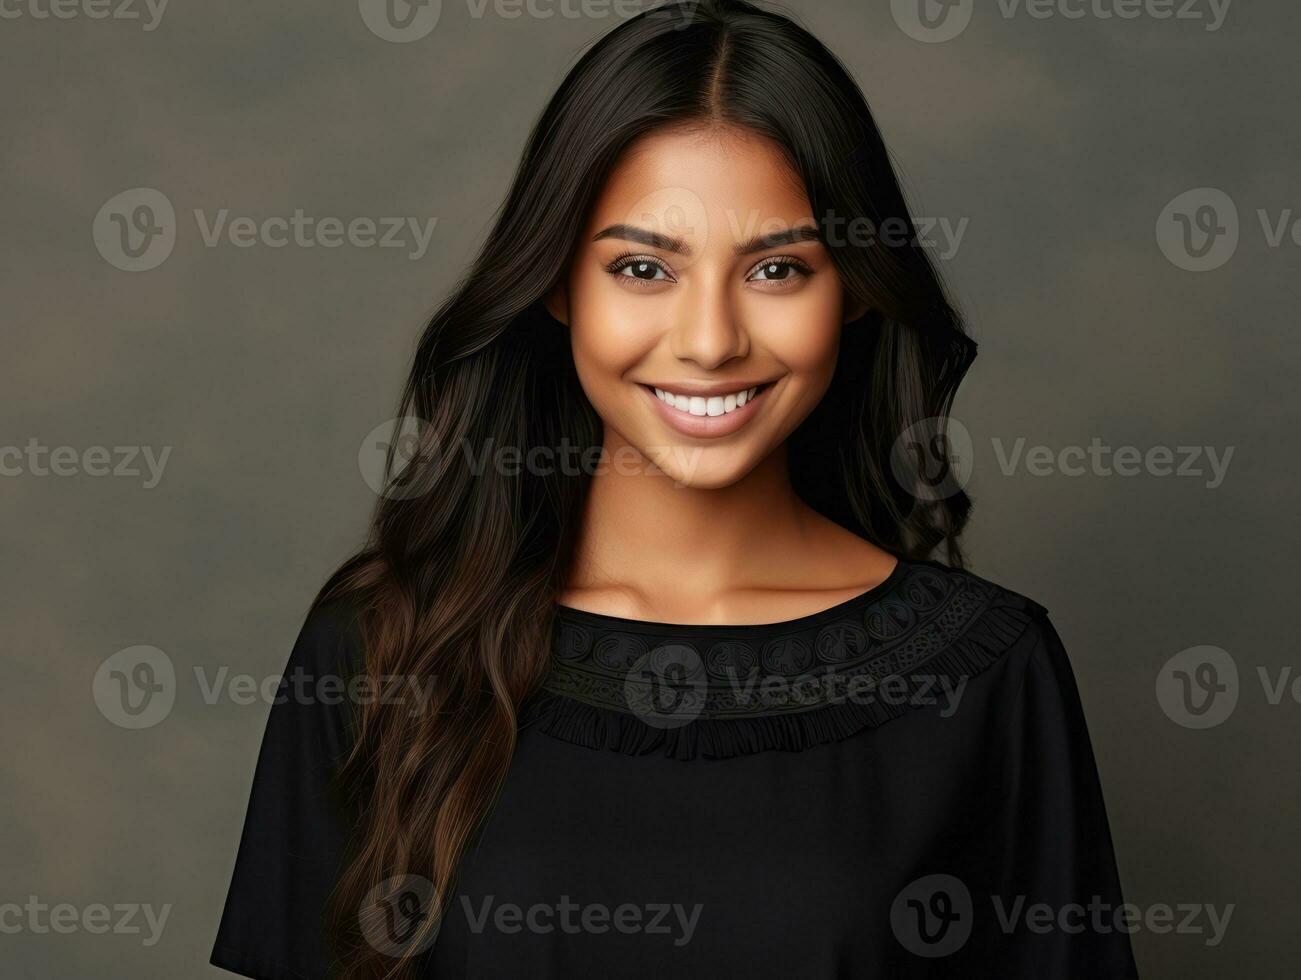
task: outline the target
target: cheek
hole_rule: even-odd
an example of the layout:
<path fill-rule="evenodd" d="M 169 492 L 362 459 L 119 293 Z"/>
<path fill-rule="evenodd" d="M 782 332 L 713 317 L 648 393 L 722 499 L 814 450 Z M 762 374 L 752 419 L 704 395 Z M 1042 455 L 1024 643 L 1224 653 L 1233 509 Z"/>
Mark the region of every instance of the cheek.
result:
<path fill-rule="evenodd" d="M 598 403 L 602 387 L 621 383 L 623 374 L 638 364 L 662 330 L 666 313 L 662 304 L 649 297 L 631 296 L 601 270 L 572 274 L 569 284 L 570 306 L 570 330 L 575 366 L 591 401 Z"/>
<path fill-rule="evenodd" d="M 825 389 L 834 371 L 841 329 L 842 303 L 839 285 L 825 274 L 822 283 L 815 280 L 798 293 L 778 299 L 759 297 L 751 301 L 748 319 L 752 338 L 789 371 L 793 379 L 812 388 Z"/>

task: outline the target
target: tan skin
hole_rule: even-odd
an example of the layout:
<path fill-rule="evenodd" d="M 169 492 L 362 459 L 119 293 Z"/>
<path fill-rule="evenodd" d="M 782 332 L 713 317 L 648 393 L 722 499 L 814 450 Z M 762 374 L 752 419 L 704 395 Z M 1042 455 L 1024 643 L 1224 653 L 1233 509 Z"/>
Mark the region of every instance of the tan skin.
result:
<path fill-rule="evenodd" d="M 567 589 L 558 598 L 564 605 L 614 617 L 683 624 L 761 624 L 799 618 L 851 598 L 882 582 L 895 567 L 894 557 L 818 514 L 799 499 L 789 481 L 785 441 L 821 400 L 833 376 L 842 325 L 861 317 L 867 306 L 848 297 L 825 247 L 806 231 L 815 225 L 810 203 L 777 146 L 760 135 L 729 127 L 661 130 L 642 138 L 625 153 L 600 194 L 565 280 L 548 295 L 548 310 L 570 328 L 574 361 L 585 392 L 604 422 L 605 463 L 594 477 Z M 768 385 L 735 420 L 682 418 L 647 386 L 659 386 L 684 397 L 740 390 L 756 381 Z M 735 431 L 694 434 L 680 428 L 730 425 Z"/>

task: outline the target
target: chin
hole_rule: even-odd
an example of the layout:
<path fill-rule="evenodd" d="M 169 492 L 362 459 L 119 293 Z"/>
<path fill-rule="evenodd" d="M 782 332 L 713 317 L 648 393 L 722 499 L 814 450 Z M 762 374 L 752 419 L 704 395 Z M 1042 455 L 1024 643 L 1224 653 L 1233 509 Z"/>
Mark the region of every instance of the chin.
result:
<path fill-rule="evenodd" d="M 716 451 L 700 450 L 696 447 L 675 447 L 671 460 L 659 467 L 675 486 L 694 489 L 721 489 L 738 483 L 753 470 L 758 461 L 748 457 L 718 458 L 711 459 L 710 456 L 717 456 Z M 699 460 L 695 458 L 695 452 L 699 452 Z"/>

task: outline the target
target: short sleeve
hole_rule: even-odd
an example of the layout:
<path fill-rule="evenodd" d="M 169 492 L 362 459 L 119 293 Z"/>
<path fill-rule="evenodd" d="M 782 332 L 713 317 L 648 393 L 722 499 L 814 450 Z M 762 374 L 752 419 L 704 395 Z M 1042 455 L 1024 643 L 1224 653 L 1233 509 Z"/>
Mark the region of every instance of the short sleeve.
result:
<path fill-rule="evenodd" d="M 1023 677 L 1006 713 L 1005 825 L 1002 829 L 1006 852 L 1002 867 L 1001 895 L 994 896 L 1000 948 L 997 958 L 1004 977 L 1043 980 L 1127 980 L 1138 976 L 1131 949 L 1132 909 L 1124 905 L 1104 799 L 1076 681 L 1062 641 L 1041 609 L 1034 626 L 1038 638 L 1025 662 Z"/>
<path fill-rule="evenodd" d="M 351 711 L 347 693 L 349 681 L 360 666 L 361 647 L 354 617 L 337 603 L 313 609 L 297 637 L 269 714 L 258 757 L 232 878 L 210 960 L 212 965 L 255 980 L 315 980 L 331 975 L 324 928 L 328 901 L 339 872 L 347 825 L 335 796 L 334 777 L 350 746 Z"/>

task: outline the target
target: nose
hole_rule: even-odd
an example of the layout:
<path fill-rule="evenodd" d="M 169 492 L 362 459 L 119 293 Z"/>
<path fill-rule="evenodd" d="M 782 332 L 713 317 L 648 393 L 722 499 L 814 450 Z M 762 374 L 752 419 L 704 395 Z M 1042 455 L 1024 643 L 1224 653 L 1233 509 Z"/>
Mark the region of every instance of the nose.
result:
<path fill-rule="evenodd" d="M 749 339 L 724 281 L 712 281 L 714 277 L 701 277 L 685 292 L 684 302 L 674 313 L 676 321 L 671 330 L 669 340 L 671 353 L 681 361 L 690 362 L 703 370 L 712 371 L 734 358 L 747 356 L 750 346 Z"/>

